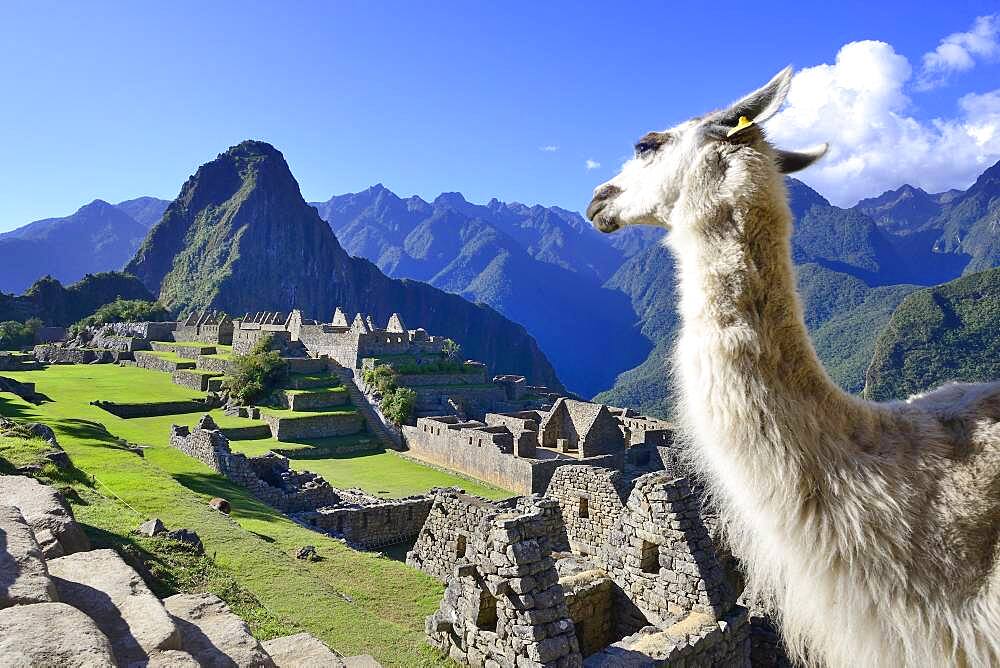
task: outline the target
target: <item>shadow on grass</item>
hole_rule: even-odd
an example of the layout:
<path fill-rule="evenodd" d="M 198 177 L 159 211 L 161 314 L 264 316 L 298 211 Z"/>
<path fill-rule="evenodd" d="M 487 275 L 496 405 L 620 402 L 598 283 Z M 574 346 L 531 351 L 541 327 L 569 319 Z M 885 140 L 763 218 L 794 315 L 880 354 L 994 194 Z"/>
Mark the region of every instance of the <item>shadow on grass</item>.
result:
<path fill-rule="evenodd" d="M 5 393 L 0 393 L 0 415 L 11 418 L 29 420 L 37 419 L 34 415 L 13 400 L 16 395 Z"/>
<path fill-rule="evenodd" d="M 176 473 L 173 477 L 181 485 L 198 494 L 213 497 L 222 497 L 229 501 L 235 515 L 244 518 L 268 522 L 273 522 L 285 517 L 280 510 L 275 509 L 253 496 L 245 489 L 228 480 L 220 474 L 184 473 Z"/>

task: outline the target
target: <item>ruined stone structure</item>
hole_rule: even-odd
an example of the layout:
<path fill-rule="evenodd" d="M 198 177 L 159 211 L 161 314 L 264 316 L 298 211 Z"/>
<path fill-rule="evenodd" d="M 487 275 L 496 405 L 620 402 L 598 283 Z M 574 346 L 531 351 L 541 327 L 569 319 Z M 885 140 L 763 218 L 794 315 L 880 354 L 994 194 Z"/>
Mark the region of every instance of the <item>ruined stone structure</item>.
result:
<path fill-rule="evenodd" d="M 626 463 L 649 470 L 665 469 L 674 470 L 673 461 L 677 454 L 666 443 L 672 442 L 672 427 L 667 423 L 604 405 L 560 397 L 550 409 L 485 414 L 483 421 L 463 420 L 454 416 L 418 418 L 416 426 L 403 426 L 403 436 L 411 454 L 423 460 L 458 471 L 523 494 L 545 492 L 555 471 L 562 466 L 581 463 L 613 469 L 622 469 Z M 633 432 L 627 425 L 644 425 Z"/>
<path fill-rule="evenodd" d="M 364 549 L 372 549 L 414 538 L 423 525 L 431 505 L 431 497 L 425 496 L 394 500 L 385 500 L 355 489 L 341 490 L 333 487 L 319 475 L 290 469 L 287 458 L 272 452 L 256 457 L 231 452 L 228 439 L 207 414 L 195 429 L 174 425 L 171 430 L 170 444 L 245 488 L 256 497 L 307 525 L 343 538 L 351 545 Z"/>
<path fill-rule="evenodd" d="M 234 327 L 233 322 L 227 314 L 217 311 L 204 311 L 190 314 L 185 320 L 178 322 L 176 327 L 172 334 L 172 340 L 180 342 L 189 342 L 193 341 L 225 345 L 232 344 Z"/>
<path fill-rule="evenodd" d="M 454 565 L 440 609 L 426 620 L 426 630 L 429 642 L 461 664 L 476 666 L 556 666 L 571 668 L 583 665 L 578 641 L 551 553 L 550 532 L 557 510 L 553 501 L 533 499 L 509 509 L 502 504 L 485 504 L 466 516 L 469 535 L 456 534 Z M 407 563 L 419 559 L 412 551 Z M 428 531 L 426 526 L 420 537 L 425 538 Z"/>
<path fill-rule="evenodd" d="M 523 645 L 519 630 L 499 616 L 495 628 L 489 615 L 486 636 L 478 611 L 485 592 L 496 598 L 498 582 L 483 575 L 504 572 L 492 545 L 490 527 L 497 517 L 514 517 L 531 524 L 539 544 L 552 551 L 561 594 L 541 617 L 554 619 L 566 614 L 572 620 L 574 640 L 587 666 L 626 665 L 661 666 L 749 666 L 750 628 L 747 609 L 737 604 L 738 578 L 730 577 L 728 555 L 713 542 L 713 519 L 702 510 L 700 498 L 687 479 L 664 471 L 643 474 L 570 464 L 555 471 L 546 498 L 522 497 L 495 504 L 462 494 L 438 492 L 424 528 L 406 562 L 449 583 L 440 610 L 427 621 L 428 641 L 465 665 L 481 666 L 492 655 L 499 665 L 521 665 L 503 662 Z M 561 656 L 536 659 L 542 666 L 568 665 Z M 536 616 L 538 598 L 531 599 Z"/>

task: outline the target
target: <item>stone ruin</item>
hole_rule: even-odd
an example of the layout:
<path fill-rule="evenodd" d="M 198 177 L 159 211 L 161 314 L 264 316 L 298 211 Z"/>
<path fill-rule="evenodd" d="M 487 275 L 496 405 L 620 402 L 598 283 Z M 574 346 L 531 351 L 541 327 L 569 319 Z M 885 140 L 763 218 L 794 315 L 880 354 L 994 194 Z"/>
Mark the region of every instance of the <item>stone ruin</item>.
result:
<path fill-rule="evenodd" d="M 209 415 L 205 415 L 194 429 L 176 425 L 171 428 L 170 445 L 205 464 L 247 490 L 255 497 L 286 514 L 302 524 L 344 539 L 351 546 L 361 549 L 373 549 L 413 539 L 423 525 L 432 502 L 430 496 L 417 496 L 400 499 L 381 499 L 358 489 L 337 489 L 319 475 L 306 471 L 300 472 L 290 468 L 287 458 L 274 452 L 255 457 L 232 452 L 228 440 Z"/>
<path fill-rule="evenodd" d="M 445 581 L 448 586 L 439 610 L 427 620 L 427 641 L 466 666 L 750 666 L 751 649 L 749 611 L 737 602 L 741 584 L 730 555 L 716 541 L 714 517 L 702 508 L 701 498 L 688 479 L 667 471 L 648 473 L 615 471 L 582 465 L 568 465 L 555 471 L 546 496 L 518 497 L 497 504 L 459 493 L 439 491 L 407 563 Z"/>
<path fill-rule="evenodd" d="M 601 404 L 561 397 L 549 409 L 486 414 L 483 421 L 463 420 L 456 416 L 418 418 L 416 426 L 402 426 L 402 434 L 409 450 L 416 457 L 524 494 L 545 492 L 556 469 L 564 465 L 585 464 L 620 470 L 628 464 L 653 470 L 667 468 L 675 455 L 671 447 L 673 428 L 670 423 Z"/>

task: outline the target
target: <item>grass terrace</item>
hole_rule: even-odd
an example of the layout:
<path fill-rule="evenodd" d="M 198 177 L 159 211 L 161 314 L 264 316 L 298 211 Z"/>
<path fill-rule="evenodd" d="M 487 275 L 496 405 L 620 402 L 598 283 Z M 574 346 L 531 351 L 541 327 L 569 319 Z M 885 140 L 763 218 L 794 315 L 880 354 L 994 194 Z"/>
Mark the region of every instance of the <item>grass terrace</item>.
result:
<path fill-rule="evenodd" d="M 199 462 L 168 446 L 170 424 L 196 424 L 200 413 L 123 420 L 88 404 L 92 401 L 159 401 L 196 398 L 200 393 L 170 383 L 170 375 L 138 368 L 107 365 L 54 365 L 39 371 L 3 372 L 18 380 L 31 382 L 52 401 L 35 406 L 12 394 L 0 393 L 0 415 L 48 424 L 91 485 L 70 496 L 77 514 L 98 546 L 115 545 L 129 553 L 148 554 L 160 573 L 177 588 L 211 589 L 226 598 L 263 638 L 307 630 L 345 654 L 371 653 L 386 666 L 436 665 L 444 661 L 424 644 L 423 620 L 436 609 L 444 587 L 434 579 L 380 554 L 353 551 L 337 541 L 300 526 Z M 335 441 L 291 444 L 265 441 L 233 441 L 234 449 L 273 448 L 297 449 L 291 465 L 319 472 L 336 486 L 356 486 L 385 495 L 404 495 L 450 484 L 496 497 L 510 495 L 386 452 L 340 458 L 323 456 L 334 450 Z M 187 527 L 201 535 L 208 556 L 201 562 L 153 551 L 157 547 L 128 534 L 130 530 L 149 517 L 160 517 L 170 528 Z M 293 556 L 304 545 L 315 545 L 322 560 L 304 563 Z M 228 517 L 206 506 L 215 495 L 229 500 L 234 512 Z M 147 446 L 141 458 L 117 441 L 118 437 Z M 218 410 L 212 414 L 220 423 L 231 424 Z"/>

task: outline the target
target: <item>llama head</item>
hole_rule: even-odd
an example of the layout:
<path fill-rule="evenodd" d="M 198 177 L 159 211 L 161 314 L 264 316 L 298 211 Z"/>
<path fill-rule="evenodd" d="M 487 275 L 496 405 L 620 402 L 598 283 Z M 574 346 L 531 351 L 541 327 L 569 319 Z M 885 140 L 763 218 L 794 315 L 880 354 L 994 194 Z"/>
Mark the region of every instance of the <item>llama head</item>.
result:
<path fill-rule="evenodd" d="M 760 125 L 776 113 L 787 95 L 792 80 L 792 70 L 790 66 L 780 72 L 766 84 L 725 109 L 686 121 L 667 130 L 649 132 L 636 143 L 634 157 L 625 163 L 617 176 L 596 188 L 586 215 L 600 231 L 612 232 L 626 225 L 648 224 L 670 228 L 674 206 L 689 187 L 706 188 L 703 178 L 690 178 L 693 173 L 704 174 L 703 166 L 722 163 L 723 156 L 730 155 L 742 147 L 753 147 L 762 155 L 771 156 L 778 171 L 787 174 L 804 168 L 826 153 L 826 144 L 800 152 L 780 150 L 769 146 Z"/>

